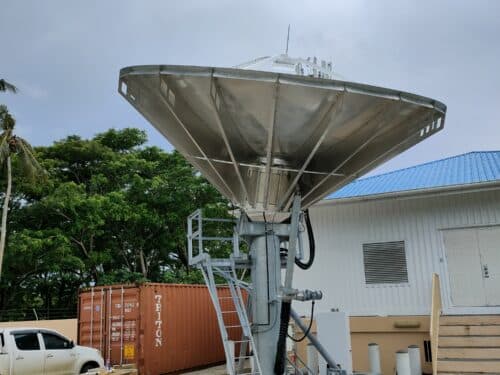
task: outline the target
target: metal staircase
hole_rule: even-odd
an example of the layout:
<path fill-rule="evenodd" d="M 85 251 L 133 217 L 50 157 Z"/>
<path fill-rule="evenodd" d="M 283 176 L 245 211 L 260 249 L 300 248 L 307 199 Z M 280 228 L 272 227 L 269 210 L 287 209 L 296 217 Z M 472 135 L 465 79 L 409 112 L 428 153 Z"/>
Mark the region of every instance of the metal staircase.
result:
<path fill-rule="evenodd" d="M 233 222 L 232 220 L 203 218 L 199 209 L 188 218 L 188 252 L 190 265 L 194 265 L 201 270 L 216 312 L 227 363 L 227 370 L 230 375 L 252 375 L 262 374 L 261 368 L 252 333 L 252 326 L 248 314 L 249 308 L 243 295 L 250 293 L 250 286 L 238 278 L 236 270 L 249 268 L 249 263 L 247 257 L 239 253 L 239 245 L 237 236 L 230 237 L 216 236 L 203 236 L 203 221 Z M 233 242 L 233 251 L 230 257 L 218 259 L 211 257 L 206 251 L 203 241 Z M 221 292 L 221 286 L 226 286 L 229 291 L 229 295 Z M 194 242 L 198 242 L 196 255 L 193 245 Z M 241 332 L 241 337 L 234 337 L 237 332 Z M 234 353 L 239 346 L 239 354 Z"/>

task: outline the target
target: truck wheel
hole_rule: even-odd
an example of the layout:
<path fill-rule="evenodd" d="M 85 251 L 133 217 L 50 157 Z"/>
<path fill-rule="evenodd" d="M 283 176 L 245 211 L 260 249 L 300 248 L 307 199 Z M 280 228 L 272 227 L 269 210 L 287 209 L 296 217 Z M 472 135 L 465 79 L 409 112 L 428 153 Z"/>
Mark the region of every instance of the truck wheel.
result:
<path fill-rule="evenodd" d="M 95 362 L 87 362 L 89 363 L 85 363 L 80 372 L 82 374 L 86 373 L 90 370 L 99 368 L 99 365 Z"/>

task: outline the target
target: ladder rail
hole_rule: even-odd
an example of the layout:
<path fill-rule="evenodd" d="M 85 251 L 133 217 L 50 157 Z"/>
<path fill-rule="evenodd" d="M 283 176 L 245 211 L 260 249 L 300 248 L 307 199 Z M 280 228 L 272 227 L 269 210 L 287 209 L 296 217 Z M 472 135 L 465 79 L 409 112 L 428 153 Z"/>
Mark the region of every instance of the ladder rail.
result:
<path fill-rule="evenodd" d="M 240 286 L 242 281 L 237 277 L 234 261 L 231 266 L 231 273 L 235 282 L 234 288 L 237 294 L 237 298 L 239 306 L 239 311 L 241 311 L 242 317 L 248 325 L 249 331 L 248 340 L 249 338 L 251 347 L 255 361 L 255 365 L 257 366 L 258 373 L 262 373 L 262 370 L 260 366 L 260 362 L 251 330 L 250 322 L 248 317 L 246 308 L 244 305 L 244 299 L 241 290 Z"/>
<path fill-rule="evenodd" d="M 212 302 L 214 306 L 223 343 L 226 360 L 228 364 L 227 368 L 230 375 L 242 374 L 244 370 L 245 360 L 249 359 L 253 361 L 255 367 L 253 372 L 248 374 L 262 374 L 260 363 L 256 349 L 251 329 L 251 324 L 247 314 L 245 301 L 243 297 L 242 288 L 247 289 L 246 283 L 242 282 L 237 278 L 236 269 L 233 262 L 230 262 L 230 266 L 225 269 L 219 266 L 213 267 L 211 263 L 211 259 L 208 254 L 204 254 L 204 260 L 198 264 L 208 288 Z M 222 277 L 225 281 L 230 293 L 230 297 L 220 297 L 215 279 L 215 274 Z M 230 340 L 229 329 L 241 328 L 243 337 L 240 341 Z M 238 319 L 239 325 L 227 324 L 223 318 L 229 316 L 234 313 Z M 227 300 L 231 300 L 233 304 L 229 310 L 224 310 L 220 303 L 222 299 Z M 240 352 L 238 356 L 234 354 L 232 344 L 240 343 Z M 249 344 L 252 351 L 252 355 L 247 355 L 248 346 Z"/>
<path fill-rule="evenodd" d="M 240 246 L 238 233 L 234 229 L 231 238 L 225 235 L 217 236 L 219 232 L 214 236 L 204 232 L 203 223 L 208 221 L 237 224 L 235 219 L 212 219 L 204 218 L 201 210 L 196 210 L 188 219 L 188 261 L 190 265 L 195 266 L 200 270 L 209 292 L 211 300 L 215 310 L 220 333 L 222 340 L 229 375 L 256 374 L 262 374 L 262 371 L 252 332 L 252 326 L 249 314 L 250 298 L 245 302 L 243 288 L 250 297 L 252 285 L 237 277 L 236 269 L 246 269 L 251 265 L 247 255 L 240 253 Z M 203 243 L 205 241 L 233 242 L 232 253 L 229 258 L 212 258 Z M 229 296 L 226 294 L 222 295 L 217 282 L 222 281 L 229 291 Z M 245 370 L 245 364 L 249 358 L 253 365 L 251 371 Z M 236 329 L 241 330 L 241 338 L 235 338 Z M 236 344 L 239 344 L 239 354 L 235 354 Z"/>
<path fill-rule="evenodd" d="M 207 271 L 203 265 L 198 268 L 200 268 L 206 284 L 215 309 L 223 345 L 226 358 L 227 361 L 231 360 L 231 350 L 229 347 L 228 339 L 229 340 L 228 334 L 223 317 L 221 313 L 221 309 L 220 304 L 218 299 L 218 295 L 215 282 L 208 259 L 207 264 Z M 236 375 L 233 366 L 227 366 L 231 373 L 228 375 Z"/>

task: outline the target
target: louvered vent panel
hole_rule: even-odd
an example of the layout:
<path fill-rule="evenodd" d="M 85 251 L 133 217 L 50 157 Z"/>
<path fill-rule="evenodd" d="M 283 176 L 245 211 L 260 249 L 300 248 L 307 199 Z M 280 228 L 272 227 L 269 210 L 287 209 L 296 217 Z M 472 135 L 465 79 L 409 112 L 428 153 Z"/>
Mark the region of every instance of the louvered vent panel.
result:
<path fill-rule="evenodd" d="M 408 282 L 408 276 L 404 241 L 397 241 L 393 242 L 373 243 L 363 244 L 363 252 L 365 275 L 366 284 L 399 284 Z"/>

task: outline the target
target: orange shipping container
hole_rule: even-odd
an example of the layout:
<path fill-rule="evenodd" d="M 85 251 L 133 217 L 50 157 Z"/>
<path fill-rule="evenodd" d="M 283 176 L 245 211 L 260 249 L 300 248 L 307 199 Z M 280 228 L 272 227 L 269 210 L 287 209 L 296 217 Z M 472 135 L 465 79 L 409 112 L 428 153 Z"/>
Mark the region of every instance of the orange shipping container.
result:
<path fill-rule="evenodd" d="M 80 293 L 79 304 L 78 341 L 80 345 L 90 346 L 100 350 L 105 361 L 111 365 L 132 363 L 136 364 L 141 375 L 161 375 L 222 362 L 225 358 L 215 312 L 206 286 L 194 285 L 146 283 L 138 286 L 132 285 L 114 285 L 85 289 Z M 224 288 L 218 292 L 226 303 L 232 303 L 228 289 Z M 241 340 L 241 329 L 233 329 L 230 339 Z M 236 316 L 225 318 L 227 324 L 238 325 Z M 231 306 L 226 306 L 225 310 L 229 310 Z"/>

